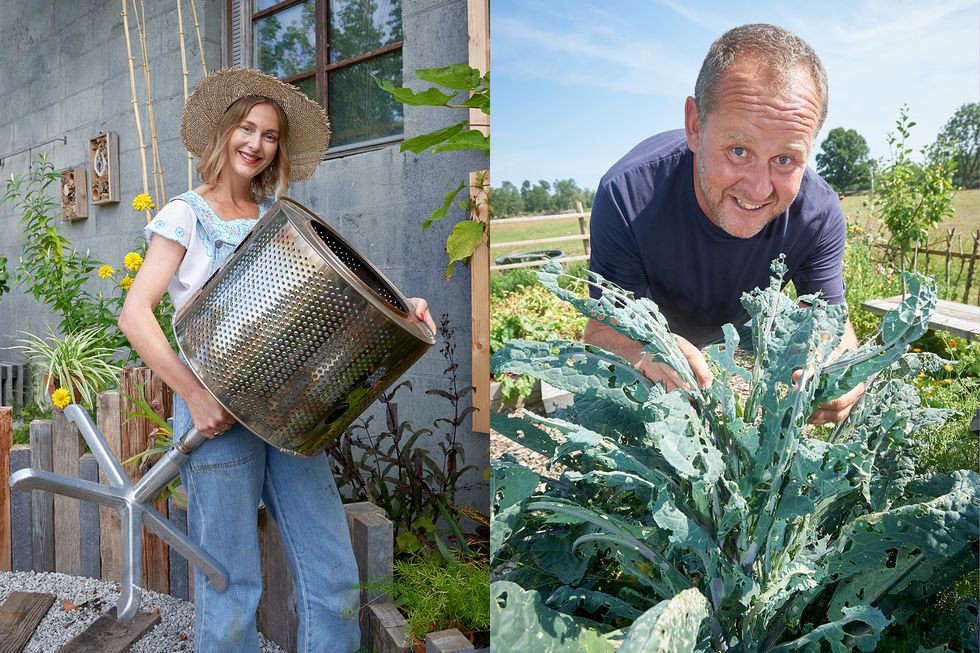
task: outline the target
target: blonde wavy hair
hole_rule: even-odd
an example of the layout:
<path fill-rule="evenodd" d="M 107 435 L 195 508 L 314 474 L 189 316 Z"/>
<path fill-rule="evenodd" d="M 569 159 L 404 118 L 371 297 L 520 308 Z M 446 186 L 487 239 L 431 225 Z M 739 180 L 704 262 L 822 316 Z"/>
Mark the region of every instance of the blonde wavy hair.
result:
<path fill-rule="evenodd" d="M 198 167 L 198 172 L 202 181 L 207 184 L 215 184 L 222 169 L 228 161 L 227 146 L 233 133 L 254 106 L 269 103 L 275 110 L 279 119 L 279 137 L 277 151 L 271 163 L 258 175 L 253 179 L 252 189 L 257 201 L 261 202 L 270 197 L 278 198 L 287 192 L 290 181 L 290 165 L 287 146 L 288 134 L 288 122 L 286 114 L 277 102 L 265 96 L 249 95 L 241 98 L 232 103 L 221 117 L 210 137 Z"/>

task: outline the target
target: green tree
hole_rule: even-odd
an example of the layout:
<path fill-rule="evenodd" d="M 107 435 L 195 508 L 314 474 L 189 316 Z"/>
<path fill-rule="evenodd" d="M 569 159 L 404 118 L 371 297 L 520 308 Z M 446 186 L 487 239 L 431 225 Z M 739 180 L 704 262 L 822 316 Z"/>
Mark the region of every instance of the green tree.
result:
<path fill-rule="evenodd" d="M 838 127 L 831 130 L 822 144 L 821 152 L 816 155 L 817 171 L 838 193 L 867 188 L 869 183 L 869 175 L 868 164 L 869 148 L 864 138 L 854 130 Z"/>
<path fill-rule="evenodd" d="M 492 218 L 501 217 L 511 217 L 524 213 L 524 200 L 518 188 L 511 181 L 504 181 L 500 187 L 495 189 L 491 189 L 491 196 L 490 213 Z"/>
<path fill-rule="evenodd" d="M 574 210 L 578 201 L 584 205 L 585 196 L 583 190 L 579 188 L 574 180 L 570 179 L 565 179 L 555 180 L 553 188 L 554 188 L 553 206 L 557 211 Z"/>
<path fill-rule="evenodd" d="M 952 180 L 956 165 L 952 152 L 946 147 L 934 145 L 921 150 L 926 162 L 921 164 L 912 159 L 913 149 L 906 144 L 912 127 L 917 124 L 909 119 L 908 105 L 902 105 L 895 132 L 890 132 L 887 139 L 891 150 L 891 160 L 880 163 L 880 173 L 876 179 L 876 187 L 869 203 L 872 211 L 889 229 L 892 243 L 901 251 L 899 263 L 903 271 L 910 262 L 909 254 L 915 244 L 925 241 L 933 227 L 953 213 L 952 199 L 956 188 Z"/>
<path fill-rule="evenodd" d="M 966 188 L 977 188 L 980 184 L 980 103 L 975 102 L 962 105 L 945 125 L 937 138 L 937 144 L 941 149 L 950 148 L 956 161 L 956 169 L 953 179 L 958 186 Z"/>
<path fill-rule="evenodd" d="M 527 180 L 522 185 L 521 193 L 523 197 L 525 211 L 532 213 L 546 213 L 552 209 L 552 200 L 550 192 L 551 188 L 550 183 L 545 180 L 538 180 L 540 181 L 532 187 Z"/>

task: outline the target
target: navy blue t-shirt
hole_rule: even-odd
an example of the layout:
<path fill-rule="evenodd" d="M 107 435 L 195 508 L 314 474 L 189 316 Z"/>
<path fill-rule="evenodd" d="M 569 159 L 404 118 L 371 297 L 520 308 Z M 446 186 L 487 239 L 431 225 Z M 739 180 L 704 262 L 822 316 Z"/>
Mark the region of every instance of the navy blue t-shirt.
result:
<path fill-rule="evenodd" d="M 699 346 L 720 337 L 723 323 L 741 324 L 749 319 L 740 302 L 742 292 L 769 285 L 771 261 L 784 252 L 789 280 L 793 281 L 799 295 L 820 292 L 829 303 L 844 302 L 842 265 L 847 225 L 836 192 L 811 169 L 806 168 L 798 195 L 788 209 L 765 226 L 756 236 L 744 239 L 731 236 L 709 220 L 695 198 L 693 159 L 683 129 L 659 134 L 641 142 L 612 167 L 601 180 L 592 206 L 590 269 L 627 290 L 654 300 L 670 324 L 671 330 Z M 593 287 L 592 294 L 596 298 L 601 293 Z"/>

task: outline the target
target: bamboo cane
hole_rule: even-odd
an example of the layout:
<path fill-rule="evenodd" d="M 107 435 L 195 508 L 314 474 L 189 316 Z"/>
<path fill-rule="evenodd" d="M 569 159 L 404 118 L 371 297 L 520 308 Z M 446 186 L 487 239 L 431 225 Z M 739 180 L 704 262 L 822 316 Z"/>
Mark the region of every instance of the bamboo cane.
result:
<path fill-rule="evenodd" d="M 151 134 L 151 148 L 153 159 L 155 196 L 161 206 L 167 202 L 163 176 L 162 162 L 160 157 L 159 144 L 156 127 L 151 84 L 151 77 L 146 44 L 145 19 L 145 3 L 141 0 L 142 20 L 140 16 L 140 10 L 136 6 L 136 0 L 133 0 L 134 13 L 136 17 L 142 56 L 146 90 L 148 117 Z"/>
<path fill-rule="evenodd" d="M 186 103 L 189 94 L 188 85 L 188 75 L 182 13 L 181 0 L 176 0 L 179 34 L 179 39 L 181 56 L 183 87 L 183 96 Z M 188 190 L 192 190 L 193 182 L 193 176 L 192 172 L 193 162 L 193 158 L 191 153 L 187 151 L 187 186 Z"/>
<path fill-rule="evenodd" d="M 134 60 L 131 44 L 126 6 L 126 0 L 122 0 L 122 14 L 128 58 L 131 92 L 131 103 L 133 108 L 140 154 L 143 188 L 144 194 L 149 192 L 148 176 L 146 158 L 146 146 L 143 134 L 137 96 L 135 77 Z M 152 219 L 148 208 L 145 212 L 147 224 Z"/>
<path fill-rule="evenodd" d="M 194 22 L 199 48 L 199 52 L 201 60 L 204 76 L 207 76 L 207 69 L 203 45 L 199 23 L 196 10 L 196 5 L 195 0 L 190 0 L 190 1 Z"/>

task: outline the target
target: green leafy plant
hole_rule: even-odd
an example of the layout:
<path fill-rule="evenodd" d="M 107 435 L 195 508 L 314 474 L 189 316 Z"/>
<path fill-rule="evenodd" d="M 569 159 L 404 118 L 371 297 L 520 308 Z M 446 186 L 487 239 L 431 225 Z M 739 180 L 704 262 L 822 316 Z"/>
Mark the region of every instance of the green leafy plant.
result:
<path fill-rule="evenodd" d="M 0 256 L 0 298 L 10 290 L 9 283 L 9 273 L 6 268 L 7 262 L 7 258 L 4 256 Z"/>
<path fill-rule="evenodd" d="M 395 562 L 392 579 L 368 583 L 366 589 L 370 592 L 378 592 L 388 595 L 405 614 L 408 633 L 413 643 L 422 641 L 427 633 L 452 628 L 471 633 L 477 646 L 488 646 L 490 620 L 489 609 L 489 597 L 490 573 L 487 561 L 453 555 L 448 561 L 438 554 L 412 556 Z"/>
<path fill-rule="evenodd" d="M 390 81 L 373 78 L 379 87 L 404 104 L 411 106 L 438 106 L 456 109 L 460 108 L 477 109 L 487 116 L 490 112 L 490 83 L 489 72 L 483 75 L 476 69 L 464 64 L 455 64 L 446 67 L 417 69 L 414 74 L 418 80 L 430 82 L 451 92 L 447 94 L 435 86 L 416 93 L 411 88 L 397 87 Z M 445 271 L 446 280 L 450 280 L 455 263 L 468 261 L 477 246 L 487 238 L 487 224 L 476 217 L 481 205 L 489 203 L 487 188 L 487 171 L 479 171 L 472 186 L 466 178 L 445 194 L 441 203 L 422 224 L 423 231 L 435 222 L 442 220 L 461 192 L 466 188 L 469 192 L 459 204 L 471 217 L 455 224 L 446 242 L 446 250 L 450 260 Z M 481 128 L 488 125 L 472 125 L 468 119 L 423 135 L 407 139 L 400 145 L 400 151 L 420 154 L 430 149 L 433 153 L 475 149 L 489 156 L 490 141 Z M 457 97 L 461 91 L 466 97 L 461 100 Z"/>
<path fill-rule="evenodd" d="M 6 183 L 0 205 L 9 204 L 19 215 L 24 238 L 23 252 L 15 272 L 16 282 L 33 297 L 60 315 L 58 331 L 68 334 L 91 329 L 98 330 L 104 346 L 113 350 L 126 362 L 136 362 L 138 356 L 117 326 L 118 316 L 133 277 L 127 273 L 116 278 L 117 269 L 73 248 L 70 242 L 57 228 L 58 203 L 47 193 L 50 185 L 61 177 L 45 154 L 41 154 L 32 164 L 29 172 L 19 177 L 12 176 Z M 168 294 L 153 310 L 156 317 L 169 341 L 174 344 L 170 321 L 173 310 Z M 147 247 L 144 243 L 126 257 L 128 262 L 134 256 L 141 263 Z M 89 282 L 111 285 L 107 294 L 101 287 L 95 293 L 90 289 Z M 6 284 L 5 272 L 0 269 L 0 296 Z M 124 265 L 133 273 L 140 265 Z"/>
<path fill-rule="evenodd" d="M 75 398 L 90 409 L 94 408 L 97 394 L 116 385 L 120 365 L 113 361 L 114 350 L 106 346 L 103 334 L 96 327 L 59 336 L 50 331 L 46 339 L 36 335 L 22 332 L 23 337 L 15 348 L 24 351 L 30 363 L 35 366 L 43 377 L 40 383 L 35 383 L 35 401 L 40 405 L 50 405 L 50 393 L 59 388 L 67 389 L 69 397 Z"/>
<path fill-rule="evenodd" d="M 779 295 L 785 264 L 775 261 L 771 286 L 742 296 L 753 325 L 754 358 L 748 370 L 735 363 L 738 333 L 726 324 L 724 344 L 706 350 L 716 378 L 707 389 L 698 386 L 655 304 L 593 277 L 604 294 L 594 301 L 559 287 L 560 268 L 551 264 L 541 271 L 542 282 L 585 314 L 644 344 L 644 352 L 676 369 L 691 389 L 665 393 L 623 359 L 590 345 L 572 342 L 512 342 L 492 357 L 494 372 L 527 373 L 576 394 L 574 404 L 557 418 L 492 416 L 495 430 L 565 466 L 560 479 L 543 477 L 511 460 L 495 461 L 492 468 L 491 555 L 495 576 L 491 591 L 492 641 L 504 650 L 567 651 L 727 651 L 731 653 L 874 649 L 888 625 L 906 623 L 936 595 L 977 567 L 980 524 L 980 480 L 974 471 L 917 474 L 913 455 L 919 430 L 942 423 L 952 411 L 921 406 L 915 387 L 904 380 L 944 365 L 936 355 L 906 353 L 908 345 L 924 333 L 936 301 L 935 288 L 916 276 L 908 276 L 909 296 L 883 319 L 878 338 L 827 363 L 843 333 L 847 308 L 807 296 L 808 307 L 789 306 Z M 861 384 L 867 387 L 850 416 L 817 439 L 804 426 L 815 407 Z M 733 376 L 749 383 L 744 402 L 729 387 Z"/>
<path fill-rule="evenodd" d="M 150 433 L 153 444 L 145 450 L 125 459 L 123 463 L 131 474 L 137 471 L 142 475 L 164 454 L 172 448 L 173 442 L 173 430 L 171 425 L 164 419 L 157 414 L 146 399 L 143 384 L 138 384 L 136 397 L 127 393 L 123 393 L 136 410 L 123 410 L 128 419 L 144 419 L 156 424 L 156 428 Z M 155 495 L 153 501 L 169 498 L 180 484 L 180 477 L 177 477 Z"/>
<path fill-rule="evenodd" d="M 401 390 L 413 391 L 411 383 L 405 380 L 378 398 L 384 410 L 385 429 L 378 433 L 372 430 L 373 415 L 359 421 L 328 447 L 338 484 L 353 501 L 369 501 L 383 508 L 394 524 L 396 553 L 403 554 L 424 550 L 448 551 L 445 541 L 438 535 L 436 525 L 442 517 L 456 546 L 469 553 L 468 544 L 450 510 L 458 511 L 454 503 L 464 474 L 477 468 L 465 462 L 465 452 L 459 440 L 459 429 L 475 408 L 463 404 L 473 389 L 460 383 L 448 315 L 443 315 L 438 328 L 443 341 L 441 352 L 448 366 L 443 371 L 447 387 L 427 390 L 426 394 L 444 399 L 449 408 L 449 416 L 436 418 L 431 428 L 416 428 L 409 422 L 400 418 L 396 397 Z"/>
<path fill-rule="evenodd" d="M 908 105 L 902 105 L 896 127 L 897 134 L 889 133 L 887 138 L 891 151 L 892 161 L 880 163 L 881 172 L 876 180 L 869 203 L 872 214 L 886 225 L 891 235 L 891 243 L 899 249 L 900 255 L 899 265 L 902 270 L 908 269 L 910 253 L 915 244 L 925 241 L 934 226 L 953 213 L 952 199 L 956 189 L 952 179 L 956 168 L 956 160 L 950 145 L 940 142 L 930 148 L 924 148 L 921 153 L 927 162 L 921 165 L 912 159 L 913 149 L 906 144 L 912 128 L 917 124 L 909 119 Z"/>

